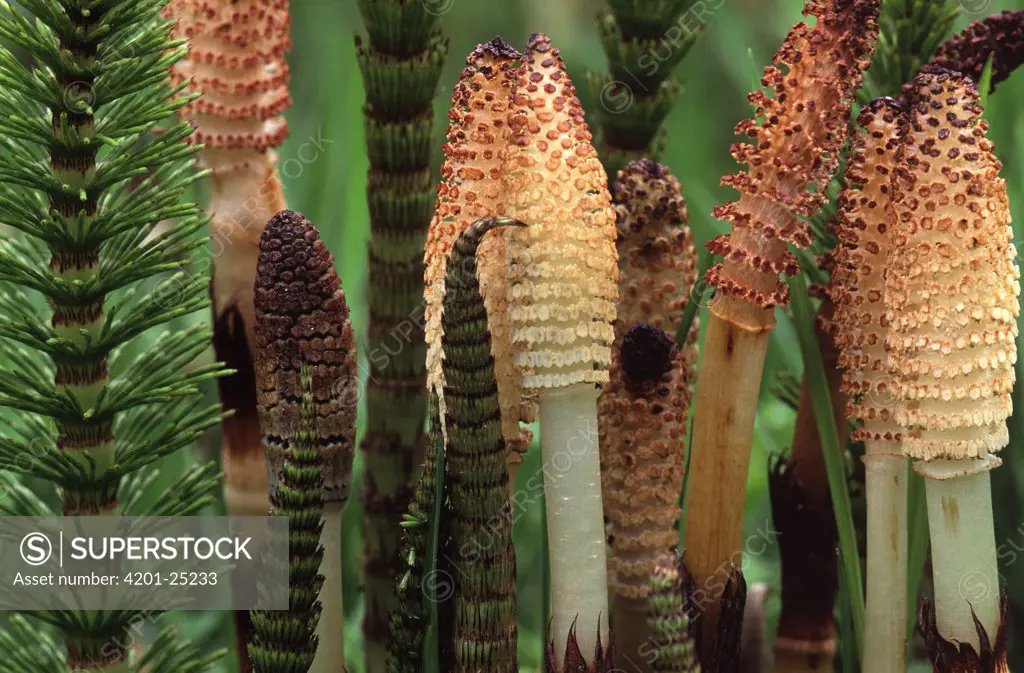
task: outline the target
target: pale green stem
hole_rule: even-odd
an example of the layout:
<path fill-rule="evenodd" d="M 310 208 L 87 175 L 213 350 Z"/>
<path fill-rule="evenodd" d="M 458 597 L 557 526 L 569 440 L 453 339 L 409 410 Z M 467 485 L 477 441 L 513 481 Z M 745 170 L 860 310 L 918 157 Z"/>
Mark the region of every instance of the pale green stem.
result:
<path fill-rule="evenodd" d="M 579 384 L 568 388 L 540 391 L 540 422 L 551 577 L 553 636 L 557 656 L 561 660 L 567 638 L 574 621 L 580 650 L 586 658 L 593 657 L 600 627 L 602 644 L 608 645 L 607 562 L 601 488 L 597 425 L 597 388 L 591 384 Z"/>
<path fill-rule="evenodd" d="M 864 458 L 867 500 L 867 534 L 865 630 L 863 670 L 896 673 L 904 671 L 906 658 L 907 582 L 907 495 L 908 459 L 900 452 L 898 444 L 868 441 Z"/>
<path fill-rule="evenodd" d="M 998 458 L 956 461 L 941 460 L 915 463 L 915 470 L 925 478 L 925 483 L 932 548 L 932 562 L 937 630 L 946 640 L 972 644 L 976 652 L 980 652 L 980 644 L 972 614 L 972 610 L 993 642 L 999 626 L 999 582 L 989 470 L 1001 463 Z"/>

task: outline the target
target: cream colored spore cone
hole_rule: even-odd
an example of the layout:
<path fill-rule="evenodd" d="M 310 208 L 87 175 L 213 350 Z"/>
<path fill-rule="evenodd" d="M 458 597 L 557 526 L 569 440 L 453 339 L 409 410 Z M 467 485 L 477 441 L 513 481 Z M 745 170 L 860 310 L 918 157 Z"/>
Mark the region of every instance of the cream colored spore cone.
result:
<path fill-rule="evenodd" d="M 910 456 L 924 460 L 984 458 L 1008 443 L 1006 420 L 1011 413 L 1020 284 L 1005 182 L 999 177 L 1000 163 L 993 153 L 974 83 L 960 74 L 934 69 L 916 77 L 901 159 L 903 181 L 895 207 L 897 226 L 889 259 L 885 293 L 890 332 L 887 346 L 898 381 L 896 420 L 909 428 L 903 447 Z"/>
<path fill-rule="evenodd" d="M 882 98 L 872 102 L 861 112 L 846 172 L 846 186 L 840 197 L 836 232 L 839 239 L 830 289 L 835 306 L 833 324 L 839 364 L 843 371 L 842 392 L 849 394 L 848 415 L 864 424 L 853 432 L 853 438 L 879 442 L 898 442 L 902 431 L 895 421 L 894 379 L 889 370 L 885 344 L 889 327 L 884 302 L 884 280 L 893 231 L 892 212 L 890 204 L 903 111 L 895 100 Z"/>
<path fill-rule="evenodd" d="M 605 173 L 599 161 L 576 92 L 558 52 L 543 34 L 532 35 L 519 70 L 513 111 L 510 117 L 511 139 L 505 155 L 504 184 L 508 214 L 526 223 L 529 227 L 507 232 L 510 260 L 512 342 L 525 387 L 536 389 L 560 388 L 580 383 L 602 383 L 607 381 L 618 278 L 615 242 L 615 220 Z"/>

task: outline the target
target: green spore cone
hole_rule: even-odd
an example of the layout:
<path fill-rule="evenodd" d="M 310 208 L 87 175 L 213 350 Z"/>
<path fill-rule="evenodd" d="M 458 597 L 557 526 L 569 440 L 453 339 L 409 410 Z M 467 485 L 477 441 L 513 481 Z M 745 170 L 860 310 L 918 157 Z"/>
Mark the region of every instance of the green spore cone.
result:
<path fill-rule="evenodd" d="M 302 396 L 300 427 L 284 454 L 283 470 L 279 487 L 271 496 L 271 515 L 287 517 L 289 525 L 289 555 L 287 559 L 267 559 L 268 563 L 288 564 L 289 606 L 288 611 L 255 611 L 251 613 L 253 632 L 249 645 L 249 654 L 257 673 L 304 673 L 310 669 L 317 650 L 318 641 L 316 630 L 322 607 L 318 598 L 324 579 L 318 572 L 324 555 L 319 536 L 322 528 L 323 496 L 322 457 L 316 424 L 317 408 L 314 397 L 312 376 L 308 367 L 303 367 L 301 374 Z"/>
<path fill-rule="evenodd" d="M 485 233 L 499 226 L 525 226 L 507 218 L 486 218 L 471 225 L 456 242 L 449 260 L 443 318 L 444 340 L 446 467 L 451 513 L 451 537 L 446 560 L 453 570 L 445 579 L 453 583 L 453 644 L 455 672 L 476 672 L 514 673 L 518 671 L 515 575 L 515 556 L 512 541 L 512 515 L 509 506 L 506 448 L 501 432 L 500 415 L 487 317 L 480 291 L 475 253 Z"/>

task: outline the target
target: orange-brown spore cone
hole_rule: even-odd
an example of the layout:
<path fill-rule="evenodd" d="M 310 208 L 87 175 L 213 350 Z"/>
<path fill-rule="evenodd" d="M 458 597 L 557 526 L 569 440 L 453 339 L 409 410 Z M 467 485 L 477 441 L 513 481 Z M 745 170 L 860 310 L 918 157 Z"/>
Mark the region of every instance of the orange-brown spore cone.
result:
<path fill-rule="evenodd" d="M 824 201 L 823 188 L 837 165 L 837 156 L 845 141 L 850 105 L 871 52 L 877 27 L 879 0 L 812 0 L 805 5 L 804 14 L 818 19 L 814 26 L 801 22 L 793 28 L 763 76 L 761 84 L 772 89 L 772 97 L 760 90 L 749 95 L 752 103 L 757 106 L 756 118 L 738 123 L 736 133 L 750 137 L 754 142 L 735 144 L 731 153 L 738 163 L 745 164 L 748 170 L 723 178 L 722 184 L 740 191 L 740 200 L 715 208 L 714 216 L 732 224 L 732 233 L 715 238 L 706 247 L 725 260 L 708 271 L 707 280 L 717 287 L 719 297 L 732 297 L 764 310 L 788 302 L 788 291 L 778 274 L 792 275 L 798 269 L 794 257 L 785 250 L 788 242 L 804 248 L 812 242 L 809 229 L 797 216 L 811 216 Z"/>
<path fill-rule="evenodd" d="M 657 558 L 678 542 L 677 522 L 680 515 L 679 500 L 685 466 L 685 446 L 687 415 L 690 401 L 689 368 L 670 335 L 652 325 L 635 325 L 624 337 L 622 348 L 615 353 L 608 381 L 599 402 L 599 438 L 603 465 L 602 490 L 609 545 L 609 587 L 616 596 L 629 599 L 645 599 L 649 591 L 649 579 Z"/>
<path fill-rule="evenodd" d="M 910 456 L 925 460 L 982 458 L 1008 444 L 1006 420 L 1012 411 L 1011 392 L 1014 381 L 1016 322 L 1020 287 L 1015 248 L 1011 241 L 1010 216 L 1005 181 L 998 176 L 1001 164 L 994 156 L 974 84 L 961 74 L 935 69 L 917 76 L 900 156 L 901 183 L 895 207 L 896 225 L 885 287 L 885 298 L 890 328 L 887 347 L 897 380 L 896 421 L 908 428 L 902 445 Z"/>
<path fill-rule="evenodd" d="M 442 174 L 434 216 L 429 229 L 425 250 L 425 300 L 428 388 L 437 392 L 443 413 L 442 315 L 448 257 L 454 242 L 475 220 L 504 214 L 501 155 L 508 140 L 508 115 L 514 81 L 514 66 L 521 55 L 499 37 L 476 48 L 469 56 L 453 93 Z M 536 407 L 522 395 L 522 377 L 515 365 L 510 339 L 508 306 L 507 254 L 503 227 L 486 234 L 477 254 L 481 291 L 488 314 L 499 399 L 502 412 L 502 432 L 510 449 L 524 451 L 530 446 L 531 432 L 519 425 L 520 421 L 529 422 L 535 419 Z"/>
<path fill-rule="evenodd" d="M 199 156 L 200 164 L 213 170 L 210 178 L 214 271 L 212 294 L 216 319 L 237 307 L 245 334 L 232 336 L 240 343 L 242 335 L 251 350 L 255 344 L 252 287 L 260 237 L 266 222 L 275 213 L 286 207 L 282 188 L 276 169 L 277 158 L 272 149 L 284 141 L 289 131 L 282 113 L 291 105 L 288 89 L 289 73 L 285 57 L 290 46 L 288 0 L 170 0 L 163 15 L 175 20 L 175 37 L 189 40 L 189 54 L 171 67 L 171 84 L 186 84 L 186 91 L 203 94 L 180 111 L 183 117 L 191 120 L 196 129 L 189 141 L 205 145 Z"/>
<path fill-rule="evenodd" d="M 692 235 L 688 225 L 688 212 L 679 181 L 664 167 L 653 161 L 645 159 L 627 165 L 619 174 L 613 189 L 613 200 L 618 228 L 619 292 L 615 331 L 617 344 L 632 326 L 643 323 L 648 323 L 675 335 L 696 279 L 697 265 Z M 696 329 L 691 334 L 696 337 Z"/>
<path fill-rule="evenodd" d="M 171 0 L 164 11 L 166 16 L 177 20 L 176 35 L 189 39 L 189 55 L 171 67 L 171 83 L 177 86 L 191 79 L 188 90 L 202 92 L 203 96 L 186 107 L 181 113 L 195 122 L 196 130 L 190 141 L 207 146 L 203 161 L 213 167 L 247 160 L 238 150 L 264 150 L 281 145 L 287 134 L 287 126 L 282 114 L 291 105 L 287 87 L 289 74 L 285 56 L 290 47 L 288 1 L 284 0 Z"/>
<path fill-rule="evenodd" d="M 615 224 L 606 175 L 594 148 L 582 107 L 558 51 L 543 34 L 531 36 L 518 76 L 510 123 L 512 133 L 505 157 L 504 184 L 508 214 L 529 226 L 505 232 L 510 256 L 510 281 L 512 340 L 525 387 L 532 389 L 565 387 L 582 383 L 604 383 L 608 378 L 618 281 Z"/>
<path fill-rule="evenodd" d="M 888 329 L 884 299 L 884 276 L 893 233 L 892 212 L 890 204 L 903 110 L 893 99 L 877 99 L 862 111 L 846 171 L 846 186 L 840 197 L 836 231 L 839 242 L 834 254 L 834 266 L 830 288 L 835 310 L 832 322 L 838 354 L 838 363 L 843 371 L 841 390 L 849 396 L 848 413 L 851 418 L 863 421 L 863 426 L 854 431 L 853 438 L 871 441 L 899 441 L 901 431 L 894 418 L 895 404 L 893 377 L 888 368 L 885 342 Z"/>

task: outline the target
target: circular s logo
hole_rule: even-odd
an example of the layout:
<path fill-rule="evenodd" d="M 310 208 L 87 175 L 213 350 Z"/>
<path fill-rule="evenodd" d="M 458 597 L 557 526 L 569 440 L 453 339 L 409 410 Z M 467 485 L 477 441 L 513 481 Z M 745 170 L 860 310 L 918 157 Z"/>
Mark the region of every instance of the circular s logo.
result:
<path fill-rule="evenodd" d="M 20 551 L 22 559 L 28 564 L 32 566 L 39 566 L 44 564 L 51 558 L 53 551 L 52 544 L 46 535 L 37 532 L 28 534 L 21 540 Z"/>

